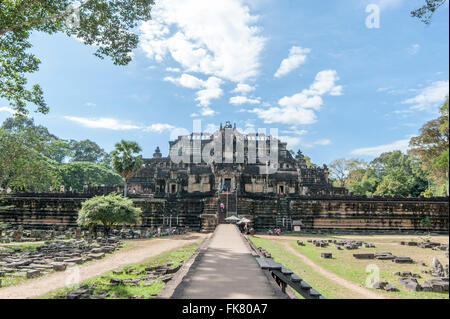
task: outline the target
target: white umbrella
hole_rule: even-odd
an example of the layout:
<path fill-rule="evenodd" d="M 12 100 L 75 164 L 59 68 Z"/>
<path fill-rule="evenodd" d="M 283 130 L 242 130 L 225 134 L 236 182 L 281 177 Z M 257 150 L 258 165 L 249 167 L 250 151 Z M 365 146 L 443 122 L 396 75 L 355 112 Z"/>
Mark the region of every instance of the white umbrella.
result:
<path fill-rule="evenodd" d="M 251 221 L 249 219 L 243 218 L 238 222 L 241 223 L 250 223 Z"/>
<path fill-rule="evenodd" d="M 233 215 L 234 216 L 232 216 L 225 218 L 225 221 L 233 222 L 237 222 L 241 220 L 237 217 Z"/>

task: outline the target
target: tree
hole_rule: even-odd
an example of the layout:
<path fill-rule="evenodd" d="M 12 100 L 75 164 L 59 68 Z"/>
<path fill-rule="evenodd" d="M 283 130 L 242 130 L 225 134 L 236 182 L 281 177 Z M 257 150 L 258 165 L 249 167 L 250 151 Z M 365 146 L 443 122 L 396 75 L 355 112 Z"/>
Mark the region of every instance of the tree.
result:
<path fill-rule="evenodd" d="M 41 87 L 37 83 L 28 89 L 26 74 L 38 71 L 40 60 L 28 50 L 33 46 L 28 40 L 33 31 L 37 31 L 52 34 L 58 32 L 62 32 L 80 39 L 87 45 L 95 45 L 97 49 L 95 55 L 100 58 L 110 57 L 115 65 L 126 65 L 132 60 L 131 51 L 137 47 L 139 37 L 133 30 L 140 21 L 147 21 L 151 19 L 151 6 L 155 4 L 153 0 L 18 0 L 16 1 L 0 1 L 0 66 L 0 97 L 9 101 L 12 107 L 20 113 L 24 114 L 28 113 L 27 104 L 31 103 L 37 105 L 37 112 L 48 113 L 49 109 L 44 99 Z"/>
<path fill-rule="evenodd" d="M 354 159 L 347 160 L 343 159 L 336 160 L 330 164 L 337 185 L 348 188 L 353 194 L 370 196 L 375 195 L 385 195 L 420 196 L 427 188 L 428 184 L 425 173 L 422 169 L 422 164 L 420 160 L 417 156 L 403 154 L 400 150 L 382 154 L 368 163 L 362 160 Z"/>
<path fill-rule="evenodd" d="M 406 196 L 408 195 L 410 190 L 408 186 L 407 180 L 408 178 L 404 171 L 400 169 L 395 169 L 391 171 L 385 176 L 384 176 L 380 184 L 376 187 L 375 195 L 384 196 L 388 195 L 393 196 L 397 195 Z"/>
<path fill-rule="evenodd" d="M 23 116 L 17 116 L 8 118 L 2 123 L 2 128 L 8 131 L 15 133 L 26 132 L 27 130 L 29 134 L 34 134 L 41 143 L 41 147 L 40 152 L 47 157 L 58 163 L 62 163 L 71 153 L 70 147 L 68 142 L 57 137 L 49 132 L 47 128 L 43 126 L 34 124 L 34 119 Z"/>
<path fill-rule="evenodd" d="M 60 183 L 60 179 L 58 174 L 57 163 L 53 161 L 44 155 L 45 145 L 33 131 L 29 130 L 18 132 L 12 132 L 0 128 L 0 187 L 4 190 L 10 188 L 14 191 L 40 191 L 47 190 L 51 187 L 57 187 Z"/>
<path fill-rule="evenodd" d="M 338 186 L 343 187 L 350 184 L 352 180 L 354 182 L 357 177 L 364 174 L 364 170 L 367 165 L 367 163 L 362 160 L 356 159 L 351 159 L 347 160 L 347 159 L 342 158 L 334 161 L 329 164 L 331 175 L 334 180 L 338 183 Z"/>
<path fill-rule="evenodd" d="M 87 200 L 82 203 L 82 208 L 79 210 L 77 223 L 81 226 L 91 226 L 99 224 L 103 225 L 106 234 L 109 234 L 111 227 L 123 224 L 137 224 L 139 220 L 140 215 L 142 212 L 140 208 L 134 206 L 133 201 L 116 194 L 108 194 L 110 195 L 97 196 Z"/>
<path fill-rule="evenodd" d="M 59 167 L 59 170 L 63 183 L 67 189 L 71 187 L 75 190 L 82 192 L 84 185 L 93 186 L 99 186 L 103 185 L 108 186 L 112 186 L 121 185 L 123 182 L 123 178 L 112 170 L 112 169 L 104 165 L 87 162 L 74 162 L 63 164 Z"/>
<path fill-rule="evenodd" d="M 426 24 L 430 24 L 432 20 L 432 17 L 435 12 L 439 8 L 447 2 L 447 0 L 425 0 L 425 5 L 413 11 L 411 11 L 411 16 L 414 17 L 418 18 L 423 22 Z"/>
<path fill-rule="evenodd" d="M 448 96 L 440 111 L 440 115 L 439 117 L 424 124 L 420 130 L 420 135 L 410 139 L 410 148 L 409 154 L 416 155 L 421 159 L 423 171 L 426 171 L 429 177 L 436 186 L 435 192 L 438 194 L 443 194 L 442 190 L 438 190 L 441 188 L 445 188 L 444 193 L 448 194 L 448 181 L 449 171 L 448 167 L 449 133 L 449 115 L 448 111 L 449 107 L 449 103 Z"/>
<path fill-rule="evenodd" d="M 71 157 L 71 162 L 82 162 L 101 163 L 108 159 L 108 155 L 98 144 L 90 140 L 86 140 L 78 141 L 73 140 L 69 142 L 69 146 L 72 152 Z"/>
<path fill-rule="evenodd" d="M 142 156 L 133 156 L 142 151 L 139 145 L 135 142 L 122 140 L 120 143 L 115 143 L 115 150 L 111 152 L 113 168 L 124 178 L 124 196 L 127 197 L 127 180 L 133 176 L 142 166 L 143 162 Z"/>

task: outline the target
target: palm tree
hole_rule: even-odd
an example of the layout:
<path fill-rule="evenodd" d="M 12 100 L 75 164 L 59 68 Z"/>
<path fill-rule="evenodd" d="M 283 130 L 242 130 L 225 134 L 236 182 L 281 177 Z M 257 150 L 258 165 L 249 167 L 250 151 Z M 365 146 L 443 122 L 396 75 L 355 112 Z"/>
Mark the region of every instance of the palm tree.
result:
<path fill-rule="evenodd" d="M 128 179 L 132 177 L 141 167 L 143 163 L 142 155 L 136 156 L 133 155 L 142 151 L 141 147 L 135 142 L 131 141 L 125 141 L 123 140 L 119 143 L 115 143 L 115 150 L 111 152 L 113 159 L 112 161 L 113 167 L 119 175 L 120 174 L 124 179 L 124 196 L 127 197 L 127 183 Z"/>

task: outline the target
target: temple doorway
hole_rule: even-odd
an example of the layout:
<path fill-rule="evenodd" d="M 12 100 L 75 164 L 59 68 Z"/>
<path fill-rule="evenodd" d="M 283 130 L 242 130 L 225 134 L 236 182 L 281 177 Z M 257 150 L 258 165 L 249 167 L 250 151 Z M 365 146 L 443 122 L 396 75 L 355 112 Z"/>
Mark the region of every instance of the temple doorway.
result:
<path fill-rule="evenodd" d="M 231 178 L 226 178 L 224 184 L 226 188 L 226 191 L 230 191 L 231 189 Z"/>

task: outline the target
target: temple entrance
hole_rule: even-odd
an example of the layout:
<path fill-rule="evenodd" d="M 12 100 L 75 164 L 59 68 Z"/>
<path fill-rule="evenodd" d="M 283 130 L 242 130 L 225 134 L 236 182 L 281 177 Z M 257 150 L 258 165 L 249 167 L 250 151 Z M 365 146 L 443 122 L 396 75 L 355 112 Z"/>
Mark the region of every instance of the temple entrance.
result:
<path fill-rule="evenodd" d="M 226 188 L 226 191 L 230 191 L 231 189 L 231 180 L 230 178 L 226 178 L 224 184 Z"/>
<path fill-rule="evenodd" d="M 225 192 L 223 193 L 219 193 L 218 198 L 218 224 L 225 223 L 225 218 L 229 217 L 233 215 L 237 216 L 238 215 L 237 208 L 237 193 L 235 192 Z"/>

